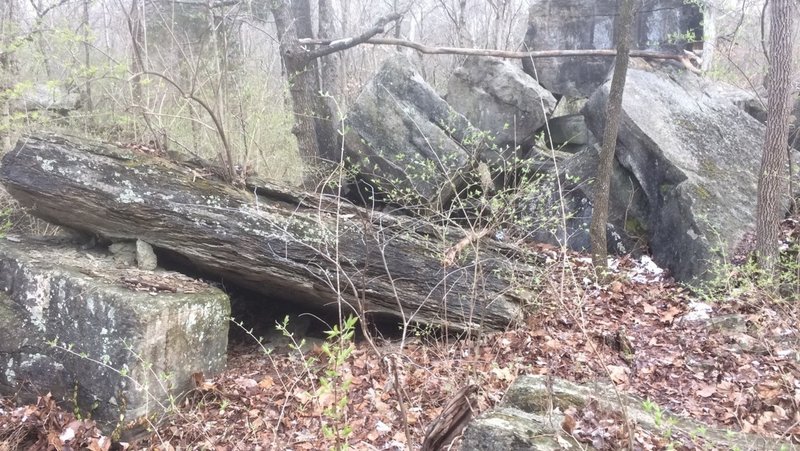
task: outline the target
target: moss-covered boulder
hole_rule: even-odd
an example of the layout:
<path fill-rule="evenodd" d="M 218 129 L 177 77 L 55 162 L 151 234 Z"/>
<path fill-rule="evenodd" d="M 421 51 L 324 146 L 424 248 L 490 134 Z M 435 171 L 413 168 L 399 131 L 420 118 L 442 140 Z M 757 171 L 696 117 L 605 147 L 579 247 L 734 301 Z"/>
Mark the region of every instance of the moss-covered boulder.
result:
<path fill-rule="evenodd" d="M 469 57 L 463 65 L 455 70 L 448 84 L 447 102 L 457 111 L 465 116 L 475 127 L 488 133 L 499 148 L 513 149 L 528 146 L 533 143 L 534 133 L 543 126 L 556 105 L 556 99 L 516 64 L 498 58 L 488 57 Z M 502 155 L 506 157 L 512 156 L 513 152 L 506 151 Z"/>
<path fill-rule="evenodd" d="M 715 265 L 725 255 L 733 255 L 743 236 L 755 226 L 758 178 L 765 127 L 736 103 L 738 90 L 723 83 L 709 80 L 683 70 L 652 66 L 634 60 L 634 68 L 629 71 L 623 99 L 621 123 L 616 148 L 616 158 L 627 182 L 644 198 L 627 209 L 625 217 L 635 219 L 644 225 L 654 261 L 672 272 L 676 279 L 687 282 L 707 278 Z M 606 83 L 593 94 L 584 109 L 589 126 L 596 136 L 601 136 L 605 125 L 606 107 L 610 83 Z M 612 199 L 637 200 L 626 193 L 612 193 Z"/>
<path fill-rule="evenodd" d="M 544 376 L 521 376 L 508 389 L 503 399 L 497 407 L 480 415 L 469 424 L 463 436 L 462 451 L 485 451 L 526 450 L 535 451 L 569 449 L 615 449 L 600 427 L 594 432 L 584 427 L 588 425 L 624 425 L 626 418 L 633 427 L 636 435 L 662 438 L 686 445 L 690 444 L 700 449 L 793 449 L 788 443 L 748 434 L 718 429 L 653 408 L 648 411 L 643 400 L 617 391 L 608 384 L 597 382 L 580 385 L 561 379 Z M 576 416 L 579 422 L 588 421 L 581 427 L 575 427 Z"/>
<path fill-rule="evenodd" d="M 348 161 L 373 190 L 387 195 L 394 203 L 413 205 L 419 203 L 435 206 L 450 199 L 453 194 L 453 185 L 470 161 L 470 146 L 461 144 L 468 142 L 477 131 L 472 128 L 466 118 L 457 112 L 427 84 L 408 59 L 402 55 L 387 60 L 373 78 L 367 84 L 348 113 L 346 120 L 345 148 Z"/>
<path fill-rule="evenodd" d="M 225 367 L 230 304 L 226 294 L 215 288 L 176 273 L 144 271 L 118 264 L 103 251 L 85 251 L 70 244 L 28 239 L 1 239 L 0 244 L 0 390 L 26 398 L 51 392 L 55 398 L 69 403 L 84 416 L 90 416 L 109 430 L 170 407 L 170 400 L 191 388 L 193 373 L 212 375 Z"/>

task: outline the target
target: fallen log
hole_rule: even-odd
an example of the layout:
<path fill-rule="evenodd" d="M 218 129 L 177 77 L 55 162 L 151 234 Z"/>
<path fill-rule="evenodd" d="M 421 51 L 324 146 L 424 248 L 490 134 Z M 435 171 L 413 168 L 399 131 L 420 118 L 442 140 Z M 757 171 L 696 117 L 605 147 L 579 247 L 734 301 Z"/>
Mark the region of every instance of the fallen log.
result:
<path fill-rule="evenodd" d="M 392 317 L 406 321 L 460 329 L 484 327 L 501 329 L 520 317 L 527 291 L 511 284 L 510 280 L 531 280 L 536 267 L 536 255 L 487 238 L 475 238 L 479 245 L 461 247 L 455 259 L 451 246 L 464 241 L 464 234 L 447 230 L 412 218 L 400 217 L 361 208 L 331 197 L 263 183 L 246 191 L 203 177 L 188 167 L 129 149 L 75 137 L 55 134 L 41 134 L 22 137 L 15 149 L 3 157 L 0 180 L 18 201 L 44 220 L 112 239 L 138 239 L 183 256 L 199 268 L 226 281 L 264 294 L 270 302 L 291 302 L 330 308 L 343 304 L 374 317 Z"/>

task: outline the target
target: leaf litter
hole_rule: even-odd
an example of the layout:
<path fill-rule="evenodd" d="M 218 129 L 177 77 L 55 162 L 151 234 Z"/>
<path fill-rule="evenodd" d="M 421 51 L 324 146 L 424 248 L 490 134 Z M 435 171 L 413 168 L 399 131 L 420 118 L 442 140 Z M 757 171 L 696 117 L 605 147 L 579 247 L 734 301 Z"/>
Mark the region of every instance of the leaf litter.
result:
<path fill-rule="evenodd" d="M 427 428 L 460 389 L 472 383 L 480 387 L 471 405 L 476 415 L 496 404 L 512 381 L 521 374 L 549 375 L 574 381 L 611 380 L 621 391 L 633 394 L 662 409 L 718 427 L 781 438 L 788 443 L 800 443 L 800 343 L 797 300 L 789 302 L 745 290 L 718 303 L 706 303 L 666 277 L 649 259 L 613 259 L 614 279 L 607 285 L 592 284 L 586 257 L 569 256 L 575 283 L 563 284 L 559 271 L 553 271 L 543 286 L 543 300 L 519 328 L 462 340 L 420 332 L 401 343 L 396 340 L 359 341 L 353 353 L 337 370 L 348 383 L 346 400 L 342 401 L 343 388 L 336 394 L 319 390 L 326 370 L 320 346 L 311 346 L 301 358 L 297 350 L 285 349 L 266 356 L 258 344 L 245 342 L 231 345 L 227 371 L 212 379 L 195 374 L 195 387 L 167 417 L 134 442 L 113 441 L 101 433 L 91 420 L 81 420 L 57 406 L 49 394 L 31 405 L 15 405 L 10 397 L 0 400 L 0 449 L 107 450 L 111 449 L 314 450 L 333 447 L 336 440 L 322 432 L 324 427 L 350 431 L 346 441 L 352 450 L 407 450 L 409 438 L 417 450 Z M 721 449 L 694 437 L 667 437 L 636 428 L 632 437 L 624 419 L 617 412 L 603 412 L 594 402 L 579 410 L 568 411 L 561 429 L 575 440 L 599 449 Z M 341 407 L 339 416 L 331 415 L 332 406 Z M 540 252 L 555 252 L 542 245 Z"/>

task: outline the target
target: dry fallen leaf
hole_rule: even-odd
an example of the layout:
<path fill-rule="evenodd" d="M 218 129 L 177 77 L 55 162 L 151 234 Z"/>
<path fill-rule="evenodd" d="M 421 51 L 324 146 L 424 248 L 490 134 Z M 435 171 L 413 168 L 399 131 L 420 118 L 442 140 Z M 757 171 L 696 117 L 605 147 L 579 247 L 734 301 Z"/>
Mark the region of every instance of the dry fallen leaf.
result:
<path fill-rule="evenodd" d="M 567 414 L 562 422 L 561 426 L 562 430 L 570 434 L 573 432 L 577 422 L 576 421 L 572 416 L 572 415 Z"/>
<path fill-rule="evenodd" d="M 681 309 L 680 309 L 675 306 L 671 306 L 667 311 L 662 313 L 660 317 L 661 321 L 668 324 L 673 322 L 675 317 L 676 316 L 681 313 Z"/>
<path fill-rule="evenodd" d="M 703 385 L 697 392 L 698 396 L 700 396 L 704 398 L 708 398 L 712 396 L 716 393 L 716 386 L 712 384 L 707 384 L 709 385 Z"/>
<path fill-rule="evenodd" d="M 274 385 L 274 381 L 272 377 L 270 376 L 265 376 L 260 382 L 259 380 L 258 386 L 264 389 L 269 389 Z"/>
<path fill-rule="evenodd" d="M 628 376 L 629 368 L 625 366 L 608 365 L 609 376 L 615 384 L 624 384 L 628 382 Z"/>

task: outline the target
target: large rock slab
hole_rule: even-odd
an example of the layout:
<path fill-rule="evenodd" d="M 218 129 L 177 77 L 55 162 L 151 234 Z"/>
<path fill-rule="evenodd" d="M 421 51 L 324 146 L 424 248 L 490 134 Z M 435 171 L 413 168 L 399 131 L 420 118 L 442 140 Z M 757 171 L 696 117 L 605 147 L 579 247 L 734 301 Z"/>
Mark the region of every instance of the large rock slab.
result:
<path fill-rule="evenodd" d="M 628 218 L 638 221 L 647 232 L 653 259 L 661 266 L 669 269 L 678 280 L 685 281 L 704 277 L 721 255 L 730 255 L 745 233 L 753 227 L 757 196 L 757 181 L 765 127 L 740 108 L 726 95 L 724 86 L 680 70 L 652 71 L 642 65 L 629 71 L 623 101 L 622 118 L 615 157 L 644 195 L 645 203 L 632 210 Z M 602 135 L 609 84 L 603 86 L 592 95 L 585 109 L 589 126 L 596 135 Z M 646 217 L 637 217 L 637 210 L 646 212 Z M 619 197 L 621 193 L 612 192 L 612 197 Z"/>
<path fill-rule="evenodd" d="M 420 202 L 434 205 L 452 196 L 452 182 L 458 179 L 458 172 L 466 167 L 472 156 L 469 149 L 459 145 L 474 131 L 464 117 L 453 109 L 424 80 L 406 57 L 399 56 L 387 60 L 361 93 L 347 115 L 345 140 L 346 156 L 362 178 L 378 191 L 386 193 L 396 201 L 412 205 Z"/>
<path fill-rule="evenodd" d="M 532 0 L 529 12 L 529 22 L 524 44 L 526 51 L 589 49 L 614 49 L 614 32 L 618 6 L 618 0 Z M 632 48 L 642 50 L 657 50 L 682 52 L 685 39 L 693 34 L 698 38 L 702 38 L 702 26 L 703 15 L 695 3 L 682 0 L 644 0 L 635 17 Z M 568 58 L 542 58 L 522 60 L 525 71 L 536 78 L 542 86 L 555 93 L 572 97 L 587 97 L 607 79 L 613 63 L 613 57 L 572 57 Z"/>
<path fill-rule="evenodd" d="M 664 411 L 659 418 L 643 410 L 643 400 L 617 391 L 609 385 L 597 382 L 580 385 L 561 379 L 544 376 L 521 376 L 509 388 L 497 407 L 480 415 L 469 424 L 464 434 L 462 445 L 462 451 L 548 450 L 575 449 L 598 449 L 590 443 L 581 443 L 562 429 L 566 411 L 571 408 L 581 410 L 591 405 L 593 411 L 607 414 L 615 423 L 626 417 L 637 427 L 648 431 L 655 436 L 660 435 L 665 424 L 668 424 L 673 436 L 681 435 L 689 438 L 703 449 L 708 445 L 715 449 L 779 449 L 782 444 L 776 441 L 757 436 L 717 429 Z M 606 419 L 598 416 L 597 421 Z"/>
<path fill-rule="evenodd" d="M 441 326 L 448 330 L 479 329 L 503 329 L 521 317 L 523 308 L 533 295 L 517 288 L 517 282 L 538 273 L 543 259 L 533 252 L 509 249 L 509 245 L 486 238 L 477 249 L 460 249 L 464 231 L 413 218 L 358 207 L 337 198 L 251 179 L 246 189 L 238 189 L 223 181 L 198 177 L 196 169 L 130 149 L 72 136 L 42 133 L 22 137 L 13 151 L 3 156 L 0 179 L 10 194 L 34 214 L 48 221 L 117 241 L 143 240 L 159 251 L 182 257 L 196 269 L 232 284 L 264 295 L 263 303 L 287 302 L 302 308 L 333 310 L 358 306 L 358 312 L 372 317 Z M 484 272 L 475 272 L 475 261 L 480 261 Z M 337 273 L 347 284 L 336 284 Z"/>
<path fill-rule="evenodd" d="M 205 284 L 174 273 L 143 271 L 132 268 L 118 268 L 111 257 L 100 251 L 84 251 L 71 245 L 29 240 L 15 241 L 4 239 L 0 241 L 0 391 L 28 397 L 51 392 L 55 398 L 74 403 L 81 414 L 97 420 L 108 430 L 169 407 L 170 398 L 191 389 L 191 377 L 196 371 L 210 376 L 225 367 L 230 304 L 226 294 Z"/>
<path fill-rule="evenodd" d="M 462 114 L 477 128 L 491 134 L 495 144 L 500 147 L 514 148 L 531 144 L 535 133 L 545 122 L 556 106 L 556 99 L 517 65 L 501 59 L 488 57 L 471 57 L 460 67 L 455 70 L 448 84 L 447 102 L 457 111 Z"/>

